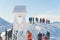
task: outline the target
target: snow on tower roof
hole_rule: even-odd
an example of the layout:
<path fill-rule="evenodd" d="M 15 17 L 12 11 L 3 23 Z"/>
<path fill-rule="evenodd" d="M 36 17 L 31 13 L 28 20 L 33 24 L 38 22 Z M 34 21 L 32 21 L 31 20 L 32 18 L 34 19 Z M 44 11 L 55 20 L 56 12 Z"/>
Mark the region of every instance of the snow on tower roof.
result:
<path fill-rule="evenodd" d="M 25 12 L 26 12 L 26 6 L 15 6 L 14 10 L 13 11 L 14 13 Z"/>

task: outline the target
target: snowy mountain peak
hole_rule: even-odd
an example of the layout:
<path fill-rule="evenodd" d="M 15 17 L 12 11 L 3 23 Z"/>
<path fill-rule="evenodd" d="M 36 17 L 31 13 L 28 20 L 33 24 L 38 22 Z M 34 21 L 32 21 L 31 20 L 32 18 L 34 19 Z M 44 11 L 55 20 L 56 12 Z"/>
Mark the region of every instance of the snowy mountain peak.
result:
<path fill-rule="evenodd" d="M 7 29 L 12 28 L 12 24 L 6 21 L 0 17 L 0 32 L 3 32 Z"/>

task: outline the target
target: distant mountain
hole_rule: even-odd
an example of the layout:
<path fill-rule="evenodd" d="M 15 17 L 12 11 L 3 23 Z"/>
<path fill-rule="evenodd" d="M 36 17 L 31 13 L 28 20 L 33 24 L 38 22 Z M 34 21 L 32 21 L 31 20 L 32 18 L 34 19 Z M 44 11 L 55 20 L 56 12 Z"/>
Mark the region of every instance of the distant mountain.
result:
<path fill-rule="evenodd" d="M 60 22 L 52 22 L 55 24 L 56 23 L 60 24 Z"/>
<path fill-rule="evenodd" d="M 12 23 L 10 23 L 6 21 L 0 17 L 0 32 L 4 32 L 7 28 L 8 29 L 12 28 Z"/>

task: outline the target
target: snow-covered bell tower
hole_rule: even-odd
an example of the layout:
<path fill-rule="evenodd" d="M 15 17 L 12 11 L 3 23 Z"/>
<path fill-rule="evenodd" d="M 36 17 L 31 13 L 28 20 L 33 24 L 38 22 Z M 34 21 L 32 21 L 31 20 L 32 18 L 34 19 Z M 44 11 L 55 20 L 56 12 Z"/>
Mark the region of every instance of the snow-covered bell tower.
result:
<path fill-rule="evenodd" d="M 14 12 L 14 20 L 13 27 L 12 40 L 26 40 L 26 38 L 24 36 L 24 31 L 23 31 L 25 26 L 24 26 L 26 23 L 25 16 L 26 18 L 26 7 L 24 6 L 16 6 L 14 9 L 13 14 Z"/>

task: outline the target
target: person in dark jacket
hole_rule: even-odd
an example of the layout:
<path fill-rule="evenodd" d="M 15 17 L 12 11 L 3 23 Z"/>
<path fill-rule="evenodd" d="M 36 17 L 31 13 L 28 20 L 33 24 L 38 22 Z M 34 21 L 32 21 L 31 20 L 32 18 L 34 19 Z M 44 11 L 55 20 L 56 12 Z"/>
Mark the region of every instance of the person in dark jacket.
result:
<path fill-rule="evenodd" d="M 36 17 L 35 19 L 38 24 L 38 18 Z"/>
<path fill-rule="evenodd" d="M 38 40 L 42 40 L 42 33 L 39 32 L 38 36 Z"/>
<path fill-rule="evenodd" d="M 32 20 L 33 20 L 31 16 L 29 19 L 30 24 L 31 22 L 32 24 Z"/>
<path fill-rule="evenodd" d="M 45 18 L 43 18 L 43 24 L 45 22 Z"/>
<path fill-rule="evenodd" d="M 50 20 L 48 20 L 49 25 L 50 24 Z"/>
<path fill-rule="evenodd" d="M 33 25 L 34 23 L 34 16 L 33 18 Z"/>
<path fill-rule="evenodd" d="M 40 18 L 40 23 L 43 23 L 43 18 Z"/>
<path fill-rule="evenodd" d="M 51 39 L 50 38 L 50 33 L 51 32 L 47 31 L 46 36 L 47 36 L 47 40 Z"/>
<path fill-rule="evenodd" d="M 41 22 L 41 17 L 40 19 L 40 24 Z"/>

